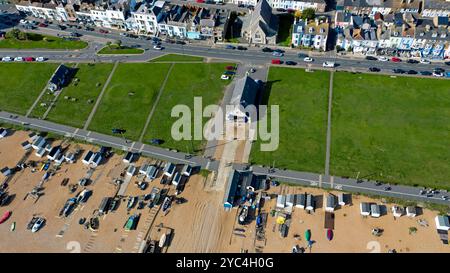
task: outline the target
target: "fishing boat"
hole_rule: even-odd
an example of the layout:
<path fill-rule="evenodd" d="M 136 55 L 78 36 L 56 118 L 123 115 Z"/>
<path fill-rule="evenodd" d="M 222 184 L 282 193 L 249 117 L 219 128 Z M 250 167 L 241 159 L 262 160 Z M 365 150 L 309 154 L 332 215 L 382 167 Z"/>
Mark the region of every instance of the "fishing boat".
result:
<path fill-rule="evenodd" d="M 31 231 L 34 233 L 40 230 L 40 229 L 43 225 L 45 223 L 45 219 L 43 218 L 38 218 L 34 224 L 33 225 Z"/>
<path fill-rule="evenodd" d="M 99 227 L 99 219 L 96 217 L 92 217 L 94 218 L 90 218 L 89 223 L 89 229 L 92 231 L 97 231 Z"/>
<path fill-rule="evenodd" d="M 159 241 L 159 244 L 158 244 L 160 248 L 163 248 L 165 244 L 166 239 L 167 237 L 165 233 L 163 234 L 162 235 Z"/>
<path fill-rule="evenodd" d="M 66 203 L 60 213 L 60 216 L 68 217 L 75 207 L 76 205 L 76 198 L 70 198 Z"/>
<path fill-rule="evenodd" d="M 129 197 L 129 198 L 128 202 L 127 207 L 129 210 L 133 208 L 136 205 L 137 201 L 137 197 Z"/>
<path fill-rule="evenodd" d="M 11 211 L 8 211 L 4 213 L 0 219 L 0 224 L 1 224 L 8 220 L 12 213 Z"/>
<path fill-rule="evenodd" d="M 308 228 L 305 232 L 305 237 L 306 241 L 310 241 L 311 237 L 311 232 Z"/>
<path fill-rule="evenodd" d="M 168 209 L 169 209 L 170 206 L 172 201 L 172 197 L 171 196 L 167 196 L 164 200 L 162 208 L 163 213 L 164 212 Z"/>
<path fill-rule="evenodd" d="M 331 229 L 327 229 L 327 235 L 326 233 L 327 239 L 331 241 L 333 237 L 333 231 Z"/>
<path fill-rule="evenodd" d="M 10 231 L 14 231 L 16 226 L 16 222 L 13 222 L 10 227 Z"/>
<path fill-rule="evenodd" d="M 247 216 L 248 216 L 248 206 L 243 206 L 243 207 L 240 213 L 239 218 L 239 224 L 243 225 L 244 224 L 245 224 Z"/>
<path fill-rule="evenodd" d="M 135 228 L 139 219 L 139 215 L 138 214 L 134 214 L 129 217 L 125 225 L 125 230 L 129 231 Z"/>

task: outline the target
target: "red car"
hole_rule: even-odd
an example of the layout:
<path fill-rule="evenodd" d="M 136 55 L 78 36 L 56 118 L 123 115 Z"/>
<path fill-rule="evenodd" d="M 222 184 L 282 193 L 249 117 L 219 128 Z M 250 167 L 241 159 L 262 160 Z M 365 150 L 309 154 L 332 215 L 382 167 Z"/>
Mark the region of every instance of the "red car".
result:
<path fill-rule="evenodd" d="M 108 31 L 103 29 L 100 29 L 99 32 L 102 33 L 106 33 L 104 34 L 108 33 Z"/>
<path fill-rule="evenodd" d="M 272 59 L 271 63 L 274 64 L 281 64 L 281 60 L 279 59 Z"/>
<path fill-rule="evenodd" d="M 24 57 L 24 61 L 27 62 L 33 62 L 35 59 L 32 57 Z"/>
<path fill-rule="evenodd" d="M 39 23 L 38 26 L 41 27 L 47 27 L 48 25 L 44 23 Z"/>
<path fill-rule="evenodd" d="M 205 3 L 205 0 L 196 0 L 197 3 Z"/>
<path fill-rule="evenodd" d="M 393 62 L 401 62 L 401 59 L 400 59 L 396 57 L 392 57 L 391 60 Z"/>
<path fill-rule="evenodd" d="M 234 70 L 237 69 L 233 66 L 226 66 L 225 69 L 228 70 Z"/>

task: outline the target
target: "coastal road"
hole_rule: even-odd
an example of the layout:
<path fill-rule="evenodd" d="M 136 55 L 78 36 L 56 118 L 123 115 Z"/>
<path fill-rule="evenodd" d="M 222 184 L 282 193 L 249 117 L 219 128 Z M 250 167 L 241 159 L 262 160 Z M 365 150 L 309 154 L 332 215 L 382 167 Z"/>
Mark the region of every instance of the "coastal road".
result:
<path fill-rule="evenodd" d="M 427 196 L 427 194 L 419 194 L 422 188 L 409 186 L 395 185 L 389 185 L 390 190 L 385 190 L 386 184 L 377 184 L 376 181 L 364 180 L 358 180 L 350 178 L 345 178 L 333 176 L 326 176 L 318 174 L 288 170 L 273 169 L 269 172 L 269 168 L 265 168 L 260 166 L 251 166 L 250 169 L 255 175 L 260 175 L 270 177 L 279 181 L 293 183 L 301 186 L 318 187 L 343 191 L 376 195 L 411 200 L 434 203 L 446 205 L 450 205 L 450 200 L 444 200 L 441 196 L 448 196 L 448 193 L 444 191 L 439 191 L 439 193 Z M 245 171 L 245 165 L 241 164 L 234 164 L 233 169 L 240 171 Z"/>
<path fill-rule="evenodd" d="M 189 164 L 193 166 L 198 166 L 213 171 L 218 170 L 218 162 L 213 160 L 207 159 L 201 156 L 191 156 L 187 154 L 176 151 L 153 146 L 144 144 L 140 142 L 135 142 L 119 137 L 112 136 L 72 127 L 58 124 L 44 120 L 30 118 L 2 111 L 0 111 L 0 120 L 9 123 L 44 132 L 50 132 L 67 137 L 99 145 L 107 146 L 126 151 L 136 152 L 149 157 L 155 158 L 177 163 Z"/>

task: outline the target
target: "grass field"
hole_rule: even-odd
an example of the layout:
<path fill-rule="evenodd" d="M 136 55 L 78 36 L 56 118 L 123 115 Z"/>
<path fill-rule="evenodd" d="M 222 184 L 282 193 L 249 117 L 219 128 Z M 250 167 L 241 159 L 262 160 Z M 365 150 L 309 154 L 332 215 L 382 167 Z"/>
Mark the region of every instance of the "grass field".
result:
<path fill-rule="evenodd" d="M 334 82 L 332 122 L 331 172 L 336 175 L 356 177 L 359 171 L 359 177 L 366 177 L 391 182 L 398 182 L 403 184 L 420 185 L 450 189 L 450 94 L 449 81 L 406 77 L 389 78 L 388 76 L 344 73 L 335 73 Z"/>
<path fill-rule="evenodd" d="M 212 64 L 175 64 L 155 112 L 152 118 L 144 140 L 146 142 L 154 138 L 161 139 L 165 141 L 161 146 L 173 148 L 182 151 L 192 153 L 200 150 L 205 141 L 191 141 L 187 140 L 175 141 L 171 136 L 171 130 L 172 124 L 178 119 L 171 117 L 171 110 L 175 105 L 182 104 L 187 105 L 193 112 L 194 96 L 201 96 L 203 100 L 203 106 L 211 104 L 217 104 L 223 96 L 224 87 L 230 82 L 220 80 L 220 76 L 228 64 L 218 63 Z M 203 125 L 208 120 L 203 119 Z"/>
<path fill-rule="evenodd" d="M 113 67 L 113 64 L 108 64 L 78 64 L 78 69 L 70 85 L 64 88 L 63 91 L 47 117 L 47 119 L 56 122 L 76 127 L 82 127 L 87 119 Z M 76 98 L 76 101 L 71 100 Z"/>
<path fill-rule="evenodd" d="M 66 40 L 58 37 L 52 36 L 43 35 L 34 33 L 27 33 L 29 39 L 25 40 L 20 40 L 11 38 L 9 39 L 0 40 L 0 48 L 30 49 L 34 48 L 51 49 L 81 49 L 87 47 L 87 42 L 81 41 L 80 40 L 74 41 Z"/>
<path fill-rule="evenodd" d="M 123 46 L 119 47 L 116 45 L 109 45 L 111 46 L 106 46 L 101 49 L 101 50 L 96 53 L 99 54 L 107 54 L 105 55 L 114 54 L 141 54 L 145 51 L 142 49 L 129 47 Z"/>
<path fill-rule="evenodd" d="M 168 54 L 151 60 L 151 62 L 199 62 L 203 61 L 203 57 L 192 56 L 188 55 L 174 54 Z"/>
<path fill-rule="evenodd" d="M 16 63 L 6 64 L 0 64 L 0 109 L 24 115 L 31 106 L 45 86 L 58 65 L 49 63 L 43 64 L 31 63 Z"/>
<path fill-rule="evenodd" d="M 289 169 L 293 169 L 314 172 L 324 172 L 327 111 L 327 107 L 329 80 L 329 73 L 324 71 L 316 71 L 313 73 L 306 72 L 302 69 L 278 68 L 270 68 L 267 86 L 265 94 L 263 98 L 263 104 L 267 104 L 268 97 L 268 105 L 279 105 L 280 115 L 279 126 L 280 141 L 278 149 L 272 152 L 264 152 L 260 151 L 260 139 L 252 144 L 252 151 L 250 157 L 250 161 L 255 164 L 268 165 L 275 164 L 275 167 L 284 167 Z"/>
<path fill-rule="evenodd" d="M 149 113 L 169 68 L 170 64 L 132 63 L 126 63 L 124 64 L 119 64 L 90 125 L 89 129 L 103 133 L 111 134 L 111 128 L 122 128 L 128 131 L 123 136 L 136 141 L 139 137 Z"/>

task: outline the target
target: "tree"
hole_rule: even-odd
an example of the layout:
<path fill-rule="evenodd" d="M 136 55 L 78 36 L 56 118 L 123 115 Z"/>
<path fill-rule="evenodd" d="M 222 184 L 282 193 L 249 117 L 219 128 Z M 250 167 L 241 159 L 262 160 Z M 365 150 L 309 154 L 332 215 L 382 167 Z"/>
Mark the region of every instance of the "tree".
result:
<path fill-rule="evenodd" d="M 21 32 L 19 29 L 15 29 L 15 28 L 11 30 L 6 33 L 5 36 L 6 39 L 19 39 L 19 36 Z"/>
<path fill-rule="evenodd" d="M 315 10 L 312 8 L 308 8 L 302 11 L 304 12 L 301 12 L 301 18 L 304 20 L 311 20 L 315 18 Z"/>
<path fill-rule="evenodd" d="M 300 18 L 302 16 L 302 12 L 300 10 L 296 10 L 294 14 L 295 18 Z"/>
<path fill-rule="evenodd" d="M 122 44 L 122 41 L 120 40 L 116 40 L 115 43 L 116 44 L 118 48 L 120 48 Z"/>

